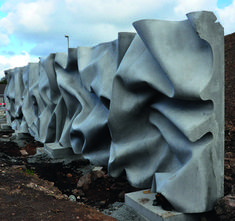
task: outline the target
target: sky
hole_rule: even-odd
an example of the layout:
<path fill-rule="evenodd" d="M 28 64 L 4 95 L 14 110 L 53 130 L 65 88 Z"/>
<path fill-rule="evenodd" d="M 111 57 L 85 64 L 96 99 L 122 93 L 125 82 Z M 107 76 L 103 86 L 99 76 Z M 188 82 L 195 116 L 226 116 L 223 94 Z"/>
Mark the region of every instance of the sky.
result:
<path fill-rule="evenodd" d="M 213 11 L 217 18 L 217 21 L 223 24 L 225 35 L 235 32 L 235 0 L 0 0 L 0 78 L 4 77 L 4 70 L 27 65 L 30 62 L 38 62 L 38 58 L 46 56 L 51 53 L 67 51 L 67 39 L 65 35 L 69 36 L 69 47 L 88 46 L 93 46 L 100 43 L 110 41 L 117 39 L 118 32 L 135 31 L 132 25 L 133 22 L 142 19 L 179 20 L 186 20 L 186 14 L 193 11 L 198 11 L 202 10 Z"/>

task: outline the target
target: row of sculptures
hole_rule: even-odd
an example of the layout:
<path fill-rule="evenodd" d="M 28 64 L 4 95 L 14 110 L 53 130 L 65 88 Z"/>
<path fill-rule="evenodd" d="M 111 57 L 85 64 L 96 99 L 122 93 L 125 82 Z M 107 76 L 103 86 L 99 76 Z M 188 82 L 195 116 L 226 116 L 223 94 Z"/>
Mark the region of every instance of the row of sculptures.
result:
<path fill-rule="evenodd" d="M 7 106 L 7 122 L 16 130 L 31 134 L 35 139 L 45 143 L 58 143 L 63 147 L 72 147 L 74 154 L 82 154 L 92 162 L 108 166 L 109 175 L 116 177 L 120 175 L 124 170 L 131 185 L 143 188 L 151 188 L 153 192 L 159 192 L 171 203 L 175 210 L 187 213 L 196 213 L 211 210 L 219 197 L 223 196 L 223 160 L 224 148 L 223 144 L 224 106 L 224 38 L 223 27 L 216 20 L 215 15 L 211 12 L 200 11 L 187 14 L 187 19 L 183 21 L 140 20 L 133 23 L 136 33 L 118 33 L 118 39 L 91 47 L 68 48 L 68 53 L 54 53 L 40 59 L 40 63 L 30 63 L 26 66 L 5 71 L 8 84 L 5 91 L 5 95 Z"/>

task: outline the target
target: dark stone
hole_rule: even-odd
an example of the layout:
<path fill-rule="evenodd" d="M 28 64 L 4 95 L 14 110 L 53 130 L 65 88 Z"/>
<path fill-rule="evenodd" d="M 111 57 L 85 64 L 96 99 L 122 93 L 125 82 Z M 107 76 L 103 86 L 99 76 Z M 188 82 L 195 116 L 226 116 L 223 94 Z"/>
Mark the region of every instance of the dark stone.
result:
<path fill-rule="evenodd" d="M 235 220 L 235 194 L 229 194 L 217 201 L 216 205 L 215 206 L 215 210 L 217 215 L 221 221 L 231 221 Z"/>

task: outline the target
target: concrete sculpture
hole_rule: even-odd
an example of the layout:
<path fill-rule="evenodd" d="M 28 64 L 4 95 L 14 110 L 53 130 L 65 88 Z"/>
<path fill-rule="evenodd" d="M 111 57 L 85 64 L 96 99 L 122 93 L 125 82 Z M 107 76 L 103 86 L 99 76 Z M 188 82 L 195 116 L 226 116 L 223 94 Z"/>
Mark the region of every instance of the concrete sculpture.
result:
<path fill-rule="evenodd" d="M 69 48 L 68 54 L 64 53 L 51 54 L 45 58 L 41 58 L 39 64 L 31 63 L 25 67 L 5 71 L 8 83 L 5 93 L 7 104 L 7 119 L 14 129 L 28 132 L 41 142 L 58 142 L 64 147 L 72 147 L 74 154 L 82 154 L 93 162 L 97 162 L 108 165 L 109 173 L 113 176 L 118 176 L 124 169 L 130 183 L 137 187 L 152 187 L 152 191 L 160 193 L 165 196 L 176 210 L 187 213 L 196 213 L 211 210 L 216 200 L 223 195 L 223 132 L 224 100 L 223 96 L 224 52 L 224 38 L 223 29 L 212 12 L 202 12 L 188 13 L 186 21 L 141 20 L 133 23 L 137 33 L 120 33 L 117 40 L 92 47 Z"/>

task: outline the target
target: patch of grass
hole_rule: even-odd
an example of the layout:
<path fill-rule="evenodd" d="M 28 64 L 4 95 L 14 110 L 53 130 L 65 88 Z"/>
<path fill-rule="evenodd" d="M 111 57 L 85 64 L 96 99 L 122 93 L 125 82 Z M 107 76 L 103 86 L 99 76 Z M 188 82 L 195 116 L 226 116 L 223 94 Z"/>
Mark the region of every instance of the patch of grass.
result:
<path fill-rule="evenodd" d="M 30 175 L 34 175 L 34 171 L 31 169 L 26 169 L 25 172 L 26 173 Z"/>

